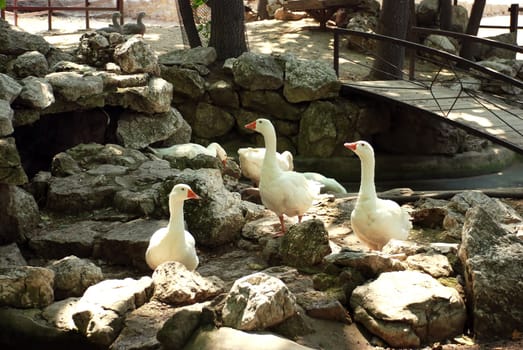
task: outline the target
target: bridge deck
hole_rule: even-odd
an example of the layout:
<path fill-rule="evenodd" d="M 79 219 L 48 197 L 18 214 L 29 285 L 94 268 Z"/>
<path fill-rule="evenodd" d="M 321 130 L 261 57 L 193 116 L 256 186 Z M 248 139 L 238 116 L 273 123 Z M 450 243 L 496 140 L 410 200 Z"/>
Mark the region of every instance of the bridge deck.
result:
<path fill-rule="evenodd" d="M 469 93 L 465 90 L 455 90 L 439 85 L 428 87 L 418 82 L 400 80 L 392 81 L 371 81 L 343 82 L 344 93 L 352 94 L 354 93 L 377 97 L 424 111 L 454 125 L 471 131 L 517 152 L 523 154 L 523 109 L 508 104 L 494 97 Z"/>

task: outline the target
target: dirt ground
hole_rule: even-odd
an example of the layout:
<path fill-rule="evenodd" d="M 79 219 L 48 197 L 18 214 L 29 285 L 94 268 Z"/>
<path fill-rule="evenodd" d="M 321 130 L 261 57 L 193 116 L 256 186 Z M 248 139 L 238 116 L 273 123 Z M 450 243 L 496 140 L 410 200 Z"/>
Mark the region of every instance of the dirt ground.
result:
<path fill-rule="evenodd" d="M 271 20 L 247 23 L 247 38 L 250 51 L 265 54 L 275 53 L 280 54 L 291 53 L 298 57 L 321 59 L 332 64 L 333 39 L 331 34 L 317 30 L 318 24 L 311 19 L 304 19 L 297 21 L 283 21 Z M 316 332 L 299 340 L 302 344 L 319 349 L 334 350 L 351 350 L 384 349 L 370 344 L 371 337 L 366 338 L 360 329 L 354 324 L 350 325 L 320 320 L 315 320 L 314 328 Z M 77 46 L 79 37 L 86 32 L 84 17 L 57 16 L 53 17 L 53 31 L 48 31 L 47 15 L 42 14 L 38 15 L 22 15 L 18 20 L 19 28 L 26 31 L 44 36 L 47 41 L 59 48 L 71 49 Z M 173 50 L 187 48 L 184 43 L 181 28 L 178 24 L 146 20 L 147 30 L 144 38 L 159 55 Z M 523 349 L 523 340 L 512 342 L 503 342 L 484 345 L 478 345 L 466 337 L 460 337 L 452 340 L 449 344 L 435 344 L 425 349 L 462 350 L 512 350 Z M 368 66 L 372 64 L 372 59 L 361 54 L 347 51 L 340 63 L 341 77 L 356 79 L 364 77 L 369 71 Z M 89 25 L 94 29 L 107 26 L 109 18 L 92 18 Z M 13 16 L 8 14 L 7 19 L 9 23 L 14 24 Z"/>

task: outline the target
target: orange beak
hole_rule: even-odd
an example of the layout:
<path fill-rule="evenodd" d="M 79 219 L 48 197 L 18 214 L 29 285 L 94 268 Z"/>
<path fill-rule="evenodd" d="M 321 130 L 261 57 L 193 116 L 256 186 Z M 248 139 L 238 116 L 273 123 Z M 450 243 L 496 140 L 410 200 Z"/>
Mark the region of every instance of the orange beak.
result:
<path fill-rule="evenodd" d="M 252 129 L 252 130 L 256 129 L 256 121 L 254 121 L 245 125 L 245 128 Z"/>
<path fill-rule="evenodd" d="M 191 189 L 189 189 L 187 194 L 187 198 L 190 199 L 200 199 L 200 197 Z"/>
<path fill-rule="evenodd" d="M 344 147 L 353 151 L 355 151 L 357 146 L 357 143 L 355 142 L 351 143 L 344 143 Z"/>

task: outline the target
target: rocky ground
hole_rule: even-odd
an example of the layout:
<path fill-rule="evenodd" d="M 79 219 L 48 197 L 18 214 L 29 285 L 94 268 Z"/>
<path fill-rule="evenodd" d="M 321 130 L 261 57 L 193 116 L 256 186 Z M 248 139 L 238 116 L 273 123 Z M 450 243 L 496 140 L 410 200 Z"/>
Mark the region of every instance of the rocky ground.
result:
<path fill-rule="evenodd" d="M 299 21 L 291 22 L 269 21 L 251 23 L 247 26 L 249 47 L 252 51 L 262 53 L 292 53 L 301 57 L 315 57 L 330 61 L 332 53 L 332 39 L 329 33 L 303 28 L 307 26 L 318 26 L 313 21 L 306 19 Z M 322 349 L 371 349 L 377 347 L 369 343 L 370 337 L 355 324 L 347 325 L 342 323 L 316 320 L 314 325 L 316 332 L 299 340 L 304 344 Z M 46 17 L 24 17 L 19 20 L 20 28 L 43 35 L 48 41 L 61 48 L 71 48 L 77 45 L 79 36 L 85 32 L 83 19 L 78 18 L 60 17 L 53 21 L 56 30 L 51 32 L 46 31 L 47 24 Z M 334 243 L 362 248 L 348 227 L 335 211 L 336 207 L 326 200 L 312 210 L 309 217 L 320 217 L 329 228 L 329 233 Z M 184 47 L 181 32 L 178 26 L 167 23 L 149 23 L 145 39 L 159 54 Z M 466 337 L 459 337 L 446 344 L 433 344 L 432 349 L 457 349 L 461 350 L 492 349 L 523 349 L 523 340 L 480 345 L 475 344 Z M 366 57 L 353 52 L 348 59 L 342 61 L 342 71 L 349 78 L 357 79 L 365 75 L 368 70 L 364 66 L 372 62 Z M 505 199 L 505 201 L 523 215 L 523 201 L 519 199 Z M 239 261 L 237 256 L 222 257 L 221 266 L 228 266 Z M 217 255 L 217 252 L 210 253 L 202 252 L 202 269 L 205 269 L 205 260 Z M 90 25 L 95 28 L 105 26 L 107 22 L 93 20 Z"/>

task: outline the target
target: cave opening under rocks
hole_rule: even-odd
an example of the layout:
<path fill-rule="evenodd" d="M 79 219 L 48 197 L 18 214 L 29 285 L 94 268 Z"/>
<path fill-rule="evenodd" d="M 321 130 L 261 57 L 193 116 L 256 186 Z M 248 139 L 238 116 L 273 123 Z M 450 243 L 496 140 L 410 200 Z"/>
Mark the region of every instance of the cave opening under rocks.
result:
<path fill-rule="evenodd" d="M 15 130 L 14 135 L 24 170 L 30 179 L 40 171 L 49 171 L 53 157 L 57 154 L 82 143 L 116 143 L 116 128 L 118 117 L 121 112 L 122 107 L 106 107 L 87 110 L 42 115 L 39 120 L 29 125 L 18 126 Z"/>

